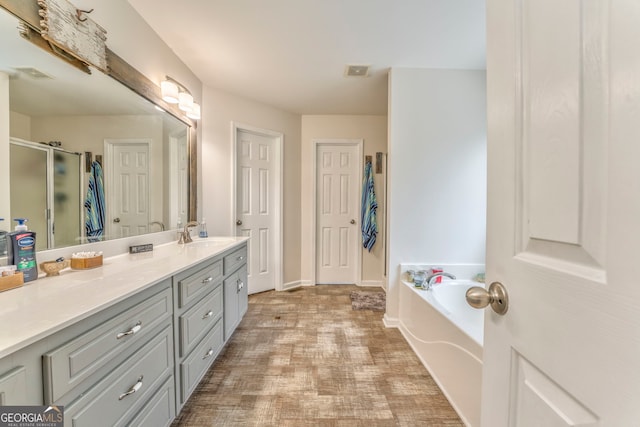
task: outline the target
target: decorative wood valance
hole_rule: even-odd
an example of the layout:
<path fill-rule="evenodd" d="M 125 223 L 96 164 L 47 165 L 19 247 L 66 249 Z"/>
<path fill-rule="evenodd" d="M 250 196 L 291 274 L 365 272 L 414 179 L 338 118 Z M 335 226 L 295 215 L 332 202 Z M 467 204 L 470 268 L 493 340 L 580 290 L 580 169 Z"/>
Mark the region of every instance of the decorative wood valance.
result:
<path fill-rule="evenodd" d="M 88 11 L 81 11 L 72 4 L 65 0 L 37 0 L 40 7 L 39 15 L 43 18 L 40 22 L 42 37 L 80 60 L 92 65 L 105 73 L 107 69 L 106 48 L 106 30 L 87 17 Z"/>

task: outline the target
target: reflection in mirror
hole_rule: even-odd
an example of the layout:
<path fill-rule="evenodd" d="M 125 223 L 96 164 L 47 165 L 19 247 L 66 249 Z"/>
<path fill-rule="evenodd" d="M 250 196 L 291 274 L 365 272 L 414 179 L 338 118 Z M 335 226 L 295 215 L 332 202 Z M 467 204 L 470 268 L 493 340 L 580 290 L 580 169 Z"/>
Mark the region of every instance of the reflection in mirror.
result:
<path fill-rule="evenodd" d="M 0 114 L 9 113 L 9 140 L 0 139 L 0 156 L 9 155 L 10 170 L 0 170 L 0 187 L 10 188 L 10 201 L 0 206 L 0 218 L 29 218 L 28 227 L 37 233 L 38 250 L 74 245 L 90 241 L 86 232 L 88 219 L 93 220 L 91 227 L 103 227 L 98 240 L 123 237 L 170 229 L 187 222 L 189 195 L 188 126 L 168 113 L 160 111 L 152 104 L 107 75 L 95 70 L 89 75 L 20 38 L 17 18 L 0 9 L 0 83 L 8 86 L 9 106 L 1 105 L 7 101 L 0 97 Z M 88 183 L 100 175 L 104 194 L 104 217 L 87 218 L 87 206 L 96 209 L 96 188 Z M 13 229 L 6 221 L 2 228 Z"/>

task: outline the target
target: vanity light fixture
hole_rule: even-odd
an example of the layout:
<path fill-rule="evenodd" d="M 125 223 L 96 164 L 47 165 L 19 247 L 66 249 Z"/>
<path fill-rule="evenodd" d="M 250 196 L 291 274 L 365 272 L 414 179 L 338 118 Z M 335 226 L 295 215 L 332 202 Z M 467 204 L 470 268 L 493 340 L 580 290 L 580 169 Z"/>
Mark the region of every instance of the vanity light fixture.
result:
<path fill-rule="evenodd" d="M 178 104 L 179 109 L 185 112 L 188 118 L 197 120 L 201 118 L 201 109 L 200 105 L 194 102 L 193 97 L 188 89 L 176 80 L 167 75 L 160 85 L 162 97 L 167 103 Z"/>

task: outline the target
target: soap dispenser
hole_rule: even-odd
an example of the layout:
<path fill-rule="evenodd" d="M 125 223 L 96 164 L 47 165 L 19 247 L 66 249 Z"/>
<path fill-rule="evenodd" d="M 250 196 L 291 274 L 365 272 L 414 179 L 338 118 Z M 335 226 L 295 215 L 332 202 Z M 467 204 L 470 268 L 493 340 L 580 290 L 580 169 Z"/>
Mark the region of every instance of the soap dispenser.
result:
<path fill-rule="evenodd" d="M 207 228 L 205 219 L 203 218 L 199 226 L 199 237 L 202 238 L 207 238 L 208 236 Z"/>

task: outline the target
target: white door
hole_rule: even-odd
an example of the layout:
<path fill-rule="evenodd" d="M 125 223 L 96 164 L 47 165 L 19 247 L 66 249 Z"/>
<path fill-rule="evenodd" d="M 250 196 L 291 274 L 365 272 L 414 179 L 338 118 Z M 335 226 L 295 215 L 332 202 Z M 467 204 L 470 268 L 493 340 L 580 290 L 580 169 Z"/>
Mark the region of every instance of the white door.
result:
<path fill-rule="evenodd" d="M 488 180 L 487 281 L 501 281 L 509 291 L 510 307 L 505 316 L 486 311 L 482 405 L 482 425 L 486 427 L 515 426 L 640 426 L 640 186 L 640 5 L 637 0 L 604 1 L 508 0 L 489 0 L 487 5 L 488 53 Z"/>
<path fill-rule="evenodd" d="M 280 159 L 279 136 L 268 135 L 237 128 L 236 133 L 237 166 L 236 189 L 236 235 L 249 237 L 248 246 L 248 290 L 249 294 L 275 289 L 279 277 L 280 217 L 280 175 Z"/>
<path fill-rule="evenodd" d="M 357 284 L 359 267 L 358 258 L 360 247 L 360 215 L 361 171 L 360 146 L 356 144 L 317 144 L 316 162 L 316 284 Z"/>
<path fill-rule="evenodd" d="M 107 142 L 108 148 L 107 182 L 111 184 L 107 187 L 107 205 L 109 229 L 109 236 L 115 238 L 132 236 L 146 233 L 150 222 L 149 215 L 149 144 L 145 142 Z"/>

